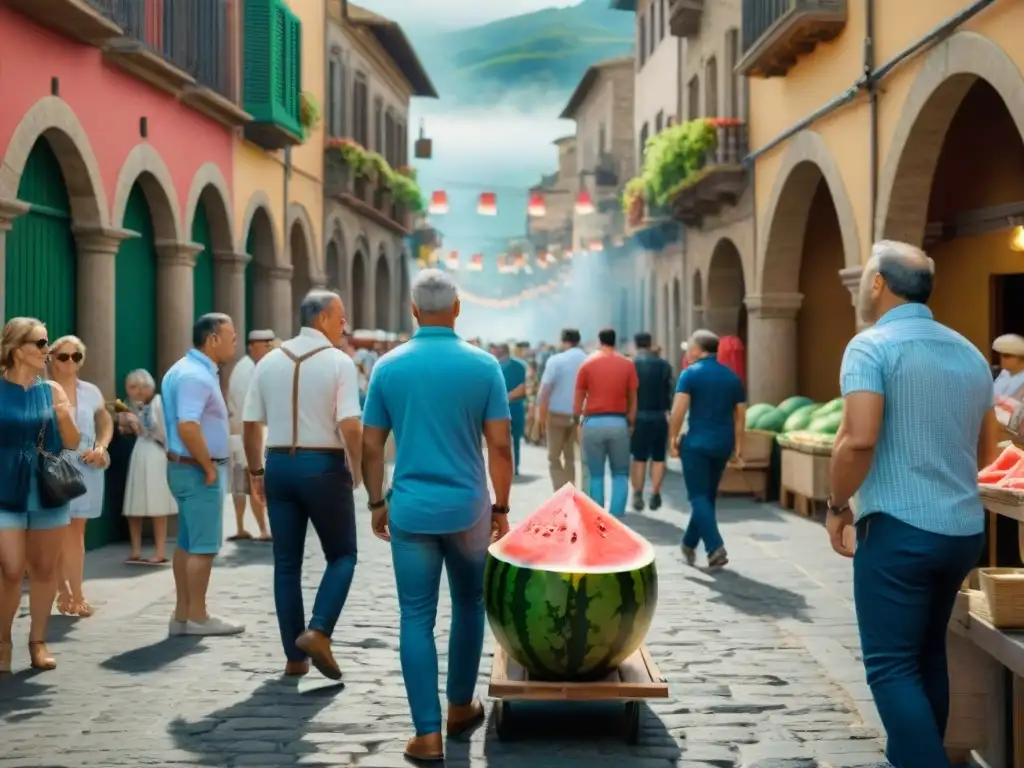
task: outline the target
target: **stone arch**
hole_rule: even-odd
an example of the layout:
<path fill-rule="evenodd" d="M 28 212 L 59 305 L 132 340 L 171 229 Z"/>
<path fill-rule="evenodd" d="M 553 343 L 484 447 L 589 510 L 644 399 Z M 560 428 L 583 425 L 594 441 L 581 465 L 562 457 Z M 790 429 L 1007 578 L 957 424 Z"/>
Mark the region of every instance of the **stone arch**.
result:
<path fill-rule="evenodd" d="M 950 125 L 969 89 L 980 79 L 985 81 L 1000 95 L 1024 141 L 1024 77 L 1016 64 L 996 42 L 974 32 L 960 31 L 929 51 L 902 107 L 889 150 L 879 178 L 879 194 L 874 232 L 876 239 L 888 238 L 923 245 L 932 185 L 942 148 Z"/>
<path fill-rule="evenodd" d="M 343 225 L 340 216 L 332 216 L 328 221 L 324 249 L 324 274 L 327 287 L 338 292 L 346 307 L 350 312 L 351 304 L 349 254 L 345 239 Z"/>
<path fill-rule="evenodd" d="M 121 227 L 131 191 L 136 183 L 140 184 L 148 202 L 154 230 L 157 240 L 172 243 L 186 242 L 188 238 L 183 234 L 181 226 L 182 219 L 179 200 L 170 172 L 162 158 L 153 145 L 144 142 L 137 145 L 130 151 L 123 164 L 116 183 L 112 207 L 111 222 L 114 227 Z"/>
<path fill-rule="evenodd" d="M 819 134 L 806 129 L 792 139 L 784 156 L 765 210 L 763 234 L 758 245 L 758 271 L 756 282 L 757 294 L 798 294 L 800 265 L 808 216 L 813 198 L 822 179 L 828 187 L 839 224 L 846 268 L 860 268 L 861 254 L 856 222 L 851 202 L 840 172 L 829 148 Z"/>
<path fill-rule="evenodd" d="M 704 301 L 704 322 L 712 330 L 721 336 L 737 335 L 745 336 L 742 326 L 745 320 L 745 310 L 744 301 L 746 290 L 742 256 L 733 241 L 728 238 L 720 238 L 712 251 L 708 268 Z"/>
<path fill-rule="evenodd" d="M 690 329 L 695 330 L 703 327 L 704 319 L 704 313 L 703 282 L 701 272 L 698 268 L 693 274 L 691 285 L 691 318 Z"/>
<path fill-rule="evenodd" d="M 316 245 L 313 226 L 307 210 L 303 204 L 292 202 L 288 207 L 286 231 L 290 239 L 289 246 L 296 233 L 296 228 L 301 229 L 306 258 L 305 268 L 313 285 L 322 285 L 324 281 L 323 271 Z M 296 254 L 292 253 L 292 265 L 297 275 L 303 267 L 295 263 Z"/>
<path fill-rule="evenodd" d="M 231 204 L 232 199 L 228 185 L 219 167 L 214 162 L 208 162 L 200 166 L 193 178 L 187 199 L 183 232 L 190 236 L 198 206 L 201 202 L 206 205 L 210 222 L 211 236 L 214 248 L 218 251 L 229 252 L 234 248 L 234 225 Z"/>
<path fill-rule="evenodd" d="M 350 312 L 353 326 L 357 329 L 366 329 L 370 323 L 369 310 L 373 303 L 369 301 L 368 289 L 371 277 L 369 273 L 371 250 L 366 236 L 360 236 L 356 241 L 350 266 L 351 274 L 349 281 L 351 293 L 351 307 Z"/>
<path fill-rule="evenodd" d="M 59 97 L 48 96 L 39 100 L 25 114 L 12 135 L 0 165 L 0 199 L 15 200 L 25 165 L 33 148 L 40 137 L 46 138 L 59 161 L 65 180 L 75 225 L 84 228 L 105 228 L 109 226 L 107 199 L 100 168 L 87 134 L 71 107 Z"/>
<path fill-rule="evenodd" d="M 672 281 L 671 311 L 672 324 L 670 334 L 672 348 L 671 353 L 668 357 L 669 360 L 678 360 L 678 349 L 683 337 L 685 330 L 685 323 L 683 318 L 682 309 L 683 305 L 681 293 L 681 281 L 679 276 L 673 276 Z"/>
<path fill-rule="evenodd" d="M 393 330 L 391 318 L 391 313 L 393 301 L 392 290 L 392 268 L 386 247 L 383 243 L 378 246 L 378 253 L 375 263 L 373 279 L 374 291 L 374 322 L 377 329 L 389 331 Z"/>
<path fill-rule="evenodd" d="M 411 309 L 411 284 L 409 266 L 410 258 L 407 250 L 401 249 L 399 256 L 399 333 L 411 333 L 413 329 Z"/>
<path fill-rule="evenodd" d="M 236 247 L 239 252 L 246 252 L 246 248 L 255 217 L 265 217 L 264 224 L 268 224 L 271 237 L 271 247 L 270 251 L 274 261 L 265 266 L 288 266 L 278 247 L 280 242 L 277 227 L 269 197 L 265 191 L 257 190 L 251 195 L 242 220 Z M 266 253 L 266 248 L 261 249 Z M 251 254 L 255 259 L 256 254 Z M 260 229 L 265 229 L 262 225 Z"/>

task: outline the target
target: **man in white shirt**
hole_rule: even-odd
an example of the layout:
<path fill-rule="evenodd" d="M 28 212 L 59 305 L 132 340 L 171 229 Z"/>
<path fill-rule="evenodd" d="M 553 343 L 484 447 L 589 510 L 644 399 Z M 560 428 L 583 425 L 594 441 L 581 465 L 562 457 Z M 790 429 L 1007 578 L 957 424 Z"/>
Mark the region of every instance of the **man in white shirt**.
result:
<path fill-rule="evenodd" d="M 311 661 L 328 679 L 341 679 L 341 672 L 332 654 L 330 639 L 352 583 L 357 552 L 353 489 L 360 484 L 361 428 L 357 373 L 352 359 L 339 348 L 346 320 L 342 301 L 336 292 L 318 289 L 307 294 L 300 307 L 301 332 L 268 354 L 256 367 L 244 407 L 244 442 L 253 498 L 266 500 L 274 544 L 274 588 L 276 612 L 286 659 L 285 675 L 305 675 Z M 301 572 L 308 523 L 312 522 L 327 561 L 308 625 L 303 610 Z M 266 428 L 266 468 L 263 463 L 263 424 Z"/>
<path fill-rule="evenodd" d="M 236 521 L 236 533 L 227 541 L 250 540 L 254 537 L 245 529 L 244 519 L 248 499 L 259 529 L 258 541 L 269 542 L 272 538 L 267 527 L 265 506 L 262 502 L 250 497 L 250 485 L 242 438 L 243 426 L 243 410 L 247 393 L 257 364 L 271 350 L 275 335 L 272 330 L 253 330 L 248 333 L 247 355 L 236 363 L 229 378 L 228 391 L 228 401 L 230 415 L 232 476 L 231 489 Z"/>

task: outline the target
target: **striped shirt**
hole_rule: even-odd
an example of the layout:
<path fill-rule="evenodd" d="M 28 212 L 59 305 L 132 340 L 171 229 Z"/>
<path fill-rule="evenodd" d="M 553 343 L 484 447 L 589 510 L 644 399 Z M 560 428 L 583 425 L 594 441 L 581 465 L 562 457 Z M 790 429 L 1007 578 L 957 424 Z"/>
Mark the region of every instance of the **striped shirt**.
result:
<path fill-rule="evenodd" d="M 984 513 L 978 492 L 978 440 L 983 420 L 994 404 L 993 385 L 988 363 L 976 347 L 959 334 L 935 321 L 931 311 L 922 304 L 906 304 L 890 310 L 872 327 L 856 335 L 845 350 L 840 377 L 843 397 L 856 392 L 873 392 L 885 397 L 883 421 L 870 470 L 855 499 L 859 516 L 882 512 L 925 531 L 954 536 L 974 535 L 984 531 Z"/>

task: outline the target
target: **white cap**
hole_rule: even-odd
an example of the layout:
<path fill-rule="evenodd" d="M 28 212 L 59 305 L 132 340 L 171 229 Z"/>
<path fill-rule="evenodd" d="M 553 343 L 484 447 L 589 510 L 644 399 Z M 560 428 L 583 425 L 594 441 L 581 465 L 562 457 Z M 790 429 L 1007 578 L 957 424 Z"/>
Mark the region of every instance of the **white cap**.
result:
<path fill-rule="evenodd" d="M 1024 357 L 1024 337 L 1016 334 L 1004 334 L 995 339 L 992 346 L 993 350 L 998 353 L 1020 357 Z"/>
<path fill-rule="evenodd" d="M 254 330 L 249 332 L 247 337 L 249 342 L 271 342 L 275 340 L 275 333 L 271 330 Z"/>

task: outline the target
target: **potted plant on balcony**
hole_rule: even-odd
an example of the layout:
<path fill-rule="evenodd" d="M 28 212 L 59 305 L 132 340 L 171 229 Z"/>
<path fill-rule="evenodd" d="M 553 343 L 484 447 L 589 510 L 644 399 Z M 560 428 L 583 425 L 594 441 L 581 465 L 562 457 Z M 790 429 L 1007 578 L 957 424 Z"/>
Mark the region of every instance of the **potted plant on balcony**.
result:
<path fill-rule="evenodd" d="M 627 183 L 622 196 L 622 207 L 629 226 L 633 228 L 639 227 L 643 222 L 646 207 L 645 198 L 646 191 L 644 181 L 640 176 L 632 179 Z"/>
<path fill-rule="evenodd" d="M 367 164 L 370 171 L 369 177 L 373 188 L 370 202 L 379 210 L 383 212 L 389 212 L 391 206 L 392 196 L 391 190 L 393 182 L 394 172 L 390 165 L 383 156 L 376 152 L 370 151 L 367 156 Z"/>
<path fill-rule="evenodd" d="M 672 126 L 649 140 L 645 153 L 641 176 L 646 192 L 648 205 L 664 206 L 687 181 L 705 165 L 709 151 L 716 146 L 717 134 L 715 126 L 705 119 L 698 119 Z"/>
<path fill-rule="evenodd" d="M 364 168 L 367 162 L 367 151 L 357 142 L 349 138 L 329 138 L 325 144 L 325 151 L 327 155 L 326 176 L 325 183 L 329 186 L 336 188 L 339 192 L 348 193 L 352 179 L 357 178 Z"/>
<path fill-rule="evenodd" d="M 410 212 L 416 214 L 421 213 L 424 209 L 424 204 L 422 192 L 416 180 L 415 170 L 407 166 L 402 166 L 395 172 L 392 182 L 392 192 L 395 204 L 394 219 L 404 226 L 408 227 L 408 216 Z"/>
<path fill-rule="evenodd" d="M 314 95 L 307 91 L 302 91 L 300 98 L 299 121 L 303 131 L 304 138 L 308 137 L 317 127 L 320 122 L 322 114 L 321 108 L 319 103 Z"/>

